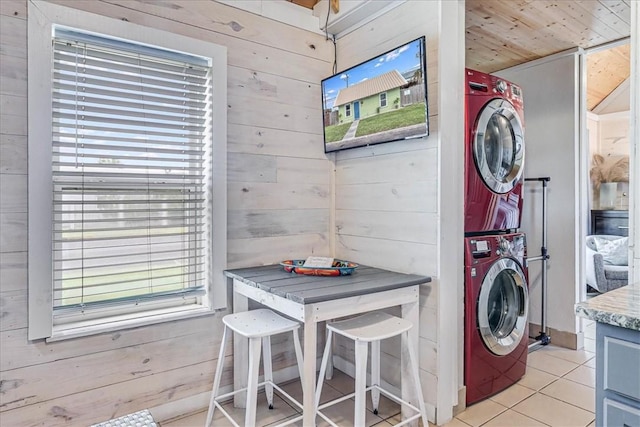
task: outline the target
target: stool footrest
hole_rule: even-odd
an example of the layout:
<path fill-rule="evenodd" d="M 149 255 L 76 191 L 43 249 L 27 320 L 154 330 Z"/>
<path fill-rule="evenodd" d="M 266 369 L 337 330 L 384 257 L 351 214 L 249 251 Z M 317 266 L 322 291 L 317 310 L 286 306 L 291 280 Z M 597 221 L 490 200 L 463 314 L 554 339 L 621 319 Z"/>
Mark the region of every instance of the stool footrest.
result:
<path fill-rule="evenodd" d="M 231 416 L 222 406 L 218 401 L 227 399 L 239 393 L 247 391 L 247 387 L 240 389 L 214 397 L 214 404 L 222 413 L 235 427 L 239 427 L 239 425 L 235 422 Z M 283 396 L 298 407 L 298 408 L 303 409 L 303 405 L 280 387 L 272 381 L 262 381 L 257 386 L 259 390 L 267 384 L 271 385 L 276 390 Z M 273 427 L 283 427 L 293 423 L 299 421 L 303 418 L 303 414 L 294 418 Z M 330 422 L 330 420 L 323 414 L 318 411 L 317 415 L 321 416 L 325 421 Z"/>
<path fill-rule="evenodd" d="M 378 391 L 397 403 L 406 405 L 411 409 L 417 412 L 417 413 L 395 425 L 397 427 L 401 426 L 421 417 L 421 412 L 419 408 L 377 385 L 373 385 L 365 388 L 365 393 L 373 389 L 377 389 Z M 353 397 L 357 393 L 353 392 L 330 401 L 318 406 L 318 414 L 322 415 L 319 411 Z M 331 425 L 336 426 L 333 422 L 328 420 L 323 416 L 324 419 L 328 421 Z"/>

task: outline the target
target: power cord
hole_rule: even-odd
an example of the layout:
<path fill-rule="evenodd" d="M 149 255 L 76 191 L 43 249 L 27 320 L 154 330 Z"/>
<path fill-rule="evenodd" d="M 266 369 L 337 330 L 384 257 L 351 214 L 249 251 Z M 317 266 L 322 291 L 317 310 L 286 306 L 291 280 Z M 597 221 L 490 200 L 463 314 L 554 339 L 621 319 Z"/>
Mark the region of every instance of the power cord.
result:
<path fill-rule="evenodd" d="M 331 40 L 333 44 L 334 52 L 333 73 L 334 74 L 338 73 L 337 72 L 337 47 L 336 42 L 335 35 L 331 34 Z M 325 34 L 326 40 L 330 40 L 329 34 L 328 31 L 328 22 L 330 14 L 331 9 L 330 0 L 329 1 L 326 18 L 325 23 Z"/>

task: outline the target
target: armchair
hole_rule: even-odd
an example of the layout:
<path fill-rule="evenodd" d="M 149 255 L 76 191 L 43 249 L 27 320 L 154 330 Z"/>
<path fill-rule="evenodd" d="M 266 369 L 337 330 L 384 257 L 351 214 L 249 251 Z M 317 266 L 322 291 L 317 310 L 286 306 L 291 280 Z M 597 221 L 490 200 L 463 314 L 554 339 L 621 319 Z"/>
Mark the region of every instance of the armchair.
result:
<path fill-rule="evenodd" d="M 586 278 L 587 284 L 599 292 L 603 293 L 628 284 L 628 241 L 625 237 L 610 235 L 591 235 L 586 237 Z M 618 265 L 614 265 L 610 262 L 612 262 Z"/>

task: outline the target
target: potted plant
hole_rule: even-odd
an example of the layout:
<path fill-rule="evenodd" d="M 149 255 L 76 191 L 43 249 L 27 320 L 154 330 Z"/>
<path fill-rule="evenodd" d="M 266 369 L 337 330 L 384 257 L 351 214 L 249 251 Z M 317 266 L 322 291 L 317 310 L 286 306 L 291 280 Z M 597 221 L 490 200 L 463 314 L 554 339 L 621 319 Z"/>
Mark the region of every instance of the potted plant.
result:
<path fill-rule="evenodd" d="M 590 170 L 590 176 L 593 187 L 594 195 L 594 205 L 596 205 L 595 200 L 597 195 L 600 209 L 615 209 L 617 194 L 618 182 L 629 182 L 629 157 L 623 157 L 614 162 L 608 161 L 600 154 L 594 154 L 592 158 L 592 166 Z"/>

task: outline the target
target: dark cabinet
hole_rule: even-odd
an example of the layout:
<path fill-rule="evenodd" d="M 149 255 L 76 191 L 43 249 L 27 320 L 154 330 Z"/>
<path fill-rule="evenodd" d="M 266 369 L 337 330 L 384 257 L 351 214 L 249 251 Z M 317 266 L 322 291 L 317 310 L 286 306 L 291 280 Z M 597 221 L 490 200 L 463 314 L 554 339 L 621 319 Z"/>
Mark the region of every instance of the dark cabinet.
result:
<path fill-rule="evenodd" d="M 628 236 L 628 210 L 591 210 L 591 235 L 613 235 Z"/>

